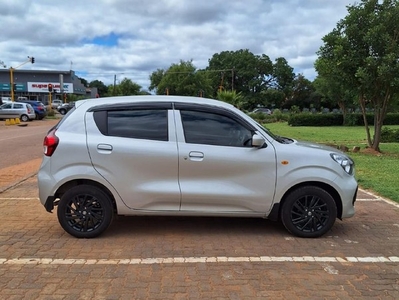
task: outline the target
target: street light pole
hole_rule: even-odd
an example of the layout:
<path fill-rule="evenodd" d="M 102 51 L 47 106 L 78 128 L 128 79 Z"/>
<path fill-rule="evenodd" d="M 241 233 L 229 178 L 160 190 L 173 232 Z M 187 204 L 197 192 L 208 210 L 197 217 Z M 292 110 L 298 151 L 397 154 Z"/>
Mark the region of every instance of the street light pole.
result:
<path fill-rule="evenodd" d="M 11 101 L 14 101 L 14 70 L 20 67 L 29 62 L 31 62 L 33 64 L 35 62 L 35 58 L 33 57 L 28 56 L 28 60 L 27 60 L 16 67 L 15 68 L 11 67 L 10 68 L 10 85 L 11 97 Z M 4 63 L 3 64 L 5 67 Z"/>
<path fill-rule="evenodd" d="M 10 85 L 11 97 L 11 101 L 14 101 L 14 79 L 13 70 L 14 70 L 11 66 L 10 69 Z"/>

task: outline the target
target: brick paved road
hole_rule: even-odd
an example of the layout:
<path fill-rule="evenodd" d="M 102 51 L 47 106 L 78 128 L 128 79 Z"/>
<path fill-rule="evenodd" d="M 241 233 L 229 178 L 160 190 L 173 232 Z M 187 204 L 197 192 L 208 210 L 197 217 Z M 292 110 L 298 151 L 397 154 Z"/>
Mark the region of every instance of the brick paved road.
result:
<path fill-rule="evenodd" d="M 0 193 L 0 211 L 2 216 L 0 226 L 0 299 L 296 299 L 399 299 L 399 206 L 361 191 L 356 207 L 357 212 L 354 218 L 337 222 L 332 231 L 324 237 L 317 239 L 301 239 L 290 236 L 280 224 L 258 219 L 177 218 L 155 217 L 120 217 L 114 222 L 106 233 L 99 238 L 90 240 L 75 239 L 67 234 L 60 228 L 55 214 L 46 213 L 37 198 L 36 178 L 34 176 L 20 184 Z"/>

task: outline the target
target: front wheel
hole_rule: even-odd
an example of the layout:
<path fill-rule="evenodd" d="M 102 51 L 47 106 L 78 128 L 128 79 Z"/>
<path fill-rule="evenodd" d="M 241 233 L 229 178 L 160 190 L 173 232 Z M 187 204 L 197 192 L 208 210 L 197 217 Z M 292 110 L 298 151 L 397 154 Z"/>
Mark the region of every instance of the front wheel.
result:
<path fill-rule="evenodd" d="M 66 114 L 66 110 L 64 109 L 60 109 L 59 112 L 61 115 L 65 115 Z"/>
<path fill-rule="evenodd" d="M 64 230 L 73 236 L 79 238 L 92 238 L 96 237 L 105 231 L 111 223 L 113 218 L 113 207 L 110 199 L 108 195 L 98 188 L 90 185 L 80 185 L 69 189 L 61 198 L 58 206 L 57 213 L 58 219 L 60 224 Z"/>
<path fill-rule="evenodd" d="M 306 186 L 297 189 L 290 193 L 283 204 L 281 212 L 281 218 L 284 225 L 288 231 L 297 236 L 307 238 L 313 238 L 320 237 L 331 229 L 335 222 L 337 215 L 337 209 L 336 204 L 332 196 L 326 191 L 321 188 L 314 186 Z"/>

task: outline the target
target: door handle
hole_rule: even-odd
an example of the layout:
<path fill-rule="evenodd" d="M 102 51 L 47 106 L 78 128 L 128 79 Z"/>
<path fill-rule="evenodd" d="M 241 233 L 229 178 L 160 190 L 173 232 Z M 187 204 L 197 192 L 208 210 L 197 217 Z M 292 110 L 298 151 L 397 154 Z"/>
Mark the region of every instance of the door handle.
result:
<path fill-rule="evenodd" d="M 106 144 L 98 144 L 97 146 L 97 150 L 102 151 L 106 151 L 108 152 L 113 150 L 113 149 L 112 145 Z"/>
<path fill-rule="evenodd" d="M 197 151 L 193 151 L 189 152 L 189 154 L 190 160 L 195 161 L 202 161 L 204 157 L 204 153 Z"/>

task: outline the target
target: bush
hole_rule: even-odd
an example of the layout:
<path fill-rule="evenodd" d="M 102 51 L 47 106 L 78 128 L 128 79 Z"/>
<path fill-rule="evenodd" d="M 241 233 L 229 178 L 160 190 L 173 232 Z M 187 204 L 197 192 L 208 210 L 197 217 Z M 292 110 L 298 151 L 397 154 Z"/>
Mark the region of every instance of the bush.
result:
<path fill-rule="evenodd" d="M 340 114 L 293 114 L 289 116 L 288 125 L 295 126 L 339 126 L 343 124 L 343 116 Z"/>
<path fill-rule="evenodd" d="M 291 114 L 287 123 L 292 126 L 338 126 L 343 125 L 343 115 L 336 113 L 332 114 L 328 113 L 318 114 L 313 114 L 304 113 L 300 114 Z M 346 114 L 345 126 L 364 126 L 364 122 L 363 115 L 359 113 Z M 384 121 L 384 125 L 399 125 L 399 113 L 391 113 L 386 116 Z M 374 114 L 370 113 L 366 113 L 366 118 L 369 125 L 374 125 Z"/>
<path fill-rule="evenodd" d="M 50 117 L 54 117 L 55 115 L 55 110 L 53 109 L 49 109 L 47 112 L 47 116 Z"/>
<path fill-rule="evenodd" d="M 381 136 L 381 142 L 388 143 L 399 143 L 399 129 L 392 129 L 385 127 L 382 129 Z"/>

